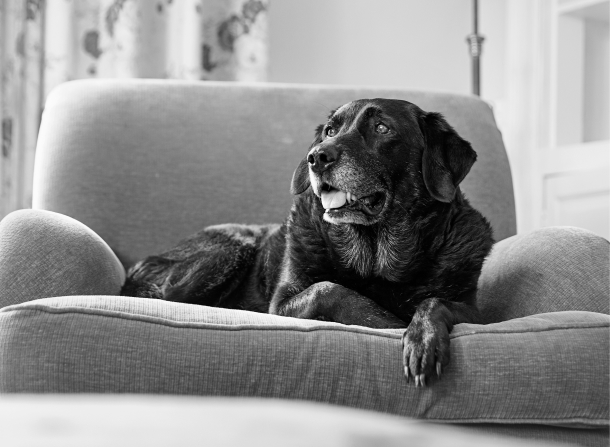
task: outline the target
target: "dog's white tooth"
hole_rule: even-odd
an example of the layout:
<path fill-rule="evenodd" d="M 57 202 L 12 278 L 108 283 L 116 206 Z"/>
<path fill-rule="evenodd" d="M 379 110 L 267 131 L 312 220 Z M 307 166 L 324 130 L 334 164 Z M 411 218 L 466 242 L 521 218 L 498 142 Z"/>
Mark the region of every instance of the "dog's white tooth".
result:
<path fill-rule="evenodd" d="M 351 203 L 352 201 L 352 197 L 351 192 L 347 192 L 346 195 L 346 196 L 348 203 Z"/>

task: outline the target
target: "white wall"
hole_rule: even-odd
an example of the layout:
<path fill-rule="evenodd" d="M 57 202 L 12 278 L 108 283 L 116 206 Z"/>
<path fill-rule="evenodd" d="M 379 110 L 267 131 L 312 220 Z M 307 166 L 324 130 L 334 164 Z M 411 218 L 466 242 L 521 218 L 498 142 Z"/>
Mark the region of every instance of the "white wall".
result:
<path fill-rule="evenodd" d="M 471 0 L 273 0 L 270 7 L 270 80 L 277 82 L 316 83 L 386 86 L 469 94 L 471 87 L 470 73 L 471 67 L 466 37 L 472 31 Z M 479 0 L 480 33 L 485 36 L 482 61 L 482 96 L 493 101 L 502 98 L 504 85 L 505 0 Z"/>

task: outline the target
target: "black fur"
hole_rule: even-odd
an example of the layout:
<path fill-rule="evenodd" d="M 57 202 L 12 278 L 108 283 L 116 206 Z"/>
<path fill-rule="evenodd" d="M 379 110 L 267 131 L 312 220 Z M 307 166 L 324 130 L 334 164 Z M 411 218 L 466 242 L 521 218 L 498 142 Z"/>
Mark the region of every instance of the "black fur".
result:
<path fill-rule="evenodd" d="M 438 376 L 449 361 L 449 333 L 455 323 L 479 321 L 475 304 L 476 288 L 482 265 L 493 244 L 491 227 L 482 215 L 471 206 L 458 187 L 477 158 L 470 144 L 461 138 L 439 113 L 427 113 L 407 101 L 375 99 L 354 101 L 331 113 L 327 124 L 319 126 L 311 148 L 294 173 L 291 187 L 294 202 L 287 220 L 281 225 L 254 226 L 229 224 L 206 228 L 168 252 L 147 258 L 130 269 L 122 294 L 257 311 L 296 317 L 327 320 L 376 328 L 407 328 L 403 337 L 405 375 L 421 386 L 435 372 Z M 338 208 L 323 209 L 321 197 L 330 191 L 348 191 L 359 198 Z"/>

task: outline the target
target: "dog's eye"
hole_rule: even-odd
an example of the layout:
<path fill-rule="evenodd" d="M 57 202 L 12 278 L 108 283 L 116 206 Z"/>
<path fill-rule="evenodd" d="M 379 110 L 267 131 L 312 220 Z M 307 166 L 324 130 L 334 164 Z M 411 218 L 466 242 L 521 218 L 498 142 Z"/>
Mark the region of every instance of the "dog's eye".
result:
<path fill-rule="evenodd" d="M 384 124 L 382 123 L 378 123 L 375 128 L 375 131 L 378 133 L 382 134 L 386 134 L 388 133 L 390 129 Z"/>
<path fill-rule="evenodd" d="M 332 127 L 328 127 L 326 130 L 326 136 L 329 137 L 334 137 L 336 134 L 336 130 Z"/>

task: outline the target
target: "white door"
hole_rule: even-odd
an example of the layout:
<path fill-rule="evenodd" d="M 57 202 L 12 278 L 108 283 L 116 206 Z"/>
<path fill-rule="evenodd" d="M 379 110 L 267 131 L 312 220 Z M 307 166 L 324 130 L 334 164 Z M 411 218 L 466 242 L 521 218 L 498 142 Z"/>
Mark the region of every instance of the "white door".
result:
<path fill-rule="evenodd" d="M 516 199 L 518 232 L 523 233 L 545 226 L 570 225 L 586 228 L 610 240 L 610 114 L 609 31 L 610 13 L 609 0 L 507 0 L 507 23 L 506 98 L 498 116 L 512 168 Z"/>
<path fill-rule="evenodd" d="M 541 150 L 538 167 L 539 184 L 542 188 L 542 210 L 540 217 L 540 226 L 561 225 L 572 225 L 585 228 L 610 239 L 610 80 L 609 62 L 610 50 L 609 42 L 610 2 L 606 0 L 557 0 L 552 8 L 549 75 L 549 145 Z"/>

